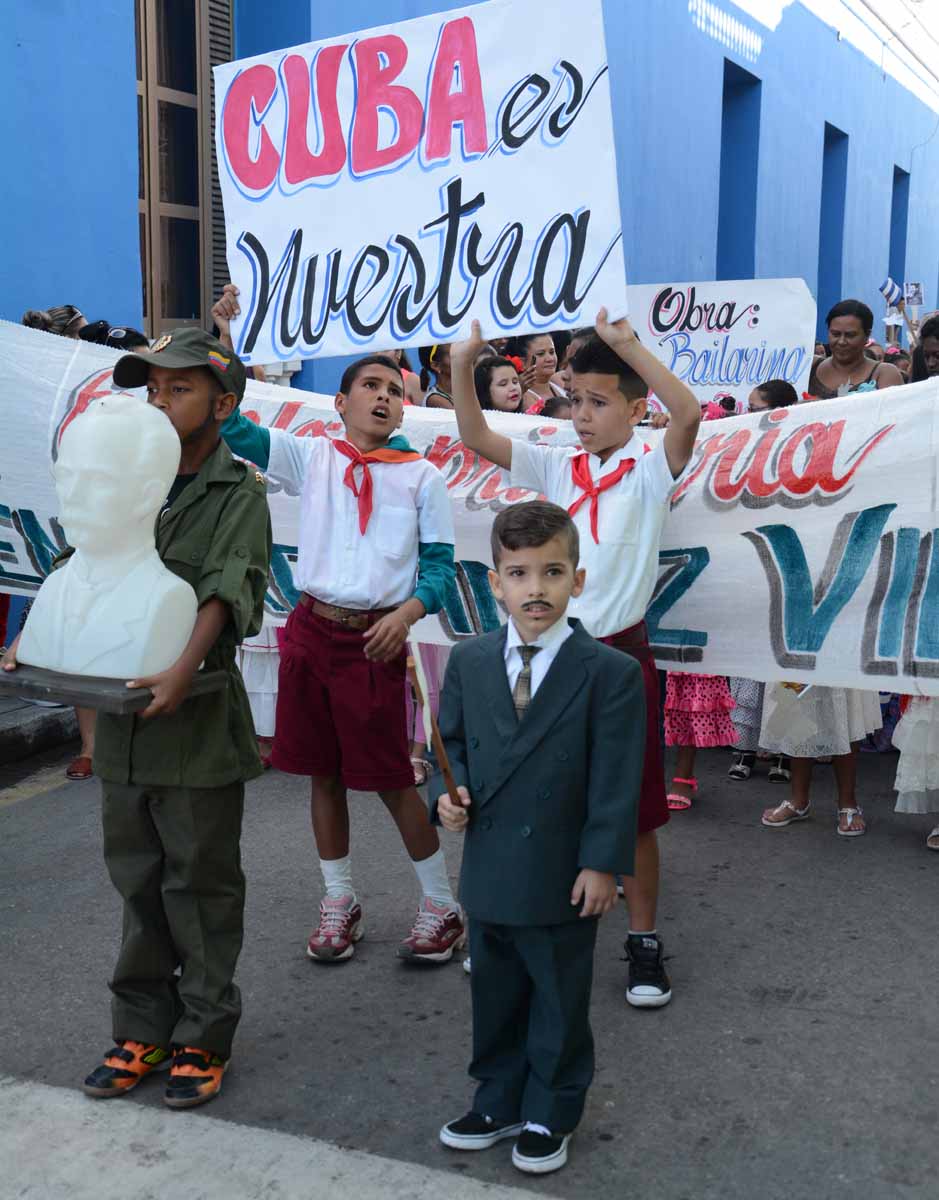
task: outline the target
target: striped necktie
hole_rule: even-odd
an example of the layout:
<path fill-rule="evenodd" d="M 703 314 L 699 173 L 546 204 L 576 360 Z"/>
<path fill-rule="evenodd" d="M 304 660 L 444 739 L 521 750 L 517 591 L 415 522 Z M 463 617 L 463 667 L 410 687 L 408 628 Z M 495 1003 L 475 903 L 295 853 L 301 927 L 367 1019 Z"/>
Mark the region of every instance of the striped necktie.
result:
<path fill-rule="evenodd" d="M 518 719 L 521 721 L 531 701 L 531 677 L 532 673 L 531 662 L 532 658 L 542 647 L 534 645 L 521 645 L 517 647 L 523 666 L 516 681 L 513 691 L 513 701 Z"/>

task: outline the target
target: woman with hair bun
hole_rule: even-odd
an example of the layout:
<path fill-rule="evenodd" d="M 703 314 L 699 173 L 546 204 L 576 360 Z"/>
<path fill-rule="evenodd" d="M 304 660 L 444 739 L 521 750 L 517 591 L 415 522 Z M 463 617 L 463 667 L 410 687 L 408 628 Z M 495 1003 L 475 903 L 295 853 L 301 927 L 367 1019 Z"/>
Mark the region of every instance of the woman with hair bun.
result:
<path fill-rule="evenodd" d="M 21 322 L 24 326 L 71 338 L 78 338 L 80 330 L 87 324 L 87 320 L 79 309 L 72 305 L 63 305 L 44 310 L 27 310 L 23 315 Z"/>

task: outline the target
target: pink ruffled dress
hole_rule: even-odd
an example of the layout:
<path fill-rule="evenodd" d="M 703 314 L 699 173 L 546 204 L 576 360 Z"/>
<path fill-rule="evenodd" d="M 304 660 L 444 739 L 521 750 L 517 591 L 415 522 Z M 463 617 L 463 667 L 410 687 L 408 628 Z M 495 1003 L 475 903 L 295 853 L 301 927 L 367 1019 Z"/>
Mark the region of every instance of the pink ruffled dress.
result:
<path fill-rule="evenodd" d="M 664 719 L 666 744 L 670 746 L 692 746 L 697 748 L 731 746 L 737 741 L 737 732 L 730 717 L 735 704 L 725 677 L 668 671 Z"/>

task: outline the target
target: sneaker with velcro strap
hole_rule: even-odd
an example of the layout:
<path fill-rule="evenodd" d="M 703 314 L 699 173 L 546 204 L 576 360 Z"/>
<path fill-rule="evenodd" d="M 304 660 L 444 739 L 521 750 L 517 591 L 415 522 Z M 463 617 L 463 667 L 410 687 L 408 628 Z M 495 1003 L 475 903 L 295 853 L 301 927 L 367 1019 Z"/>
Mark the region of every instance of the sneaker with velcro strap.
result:
<path fill-rule="evenodd" d="M 207 1051 L 193 1047 L 183 1047 L 175 1050 L 163 1102 L 171 1108 L 180 1109 L 193 1107 L 206 1103 L 219 1094 L 223 1076 L 229 1061 Z"/>
<path fill-rule="evenodd" d="M 467 1151 L 476 1151 L 488 1149 L 502 1140 L 517 1136 L 523 1128 L 522 1122 L 509 1123 L 500 1122 L 484 1114 L 471 1111 L 463 1117 L 444 1126 L 439 1133 L 440 1141 L 449 1148 Z"/>
<path fill-rule="evenodd" d="M 126 1094 L 134 1088 L 148 1075 L 169 1065 L 170 1051 L 164 1048 L 127 1039 L 117 1039 L 114 1047 L 105 1054 L 102 1063 L 83 1081 L 82 1088 L 86 1095 L 95 1098 L 110 1098 Z"/>
<path fill-rule="evenodd" d="M 512 1160 L 514 1166 L 521 1171 L 531 1174 L 546 1174 L 560 1169 L 567 1164 L 570 1134 L 556 1135 L 544 1126 L 527 1121 L 513 1149 Z"/>

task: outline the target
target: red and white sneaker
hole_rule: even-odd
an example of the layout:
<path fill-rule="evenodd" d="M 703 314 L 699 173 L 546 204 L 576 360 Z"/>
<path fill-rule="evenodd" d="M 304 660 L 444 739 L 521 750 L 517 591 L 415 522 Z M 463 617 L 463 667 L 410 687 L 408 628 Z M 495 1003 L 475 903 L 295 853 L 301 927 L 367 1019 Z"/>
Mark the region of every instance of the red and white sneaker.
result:
<path fill-rule="evenodd" d="M 424 897 L 409 935 L 398 947 L 397 956 L 410 962 L 446 963 L 452 958 L 454 951 L 462 949 L 467 941 L 461 909 L 435 905 L 428 897 Z"/>
<path fill-rule="evenodd" d="M 363 938 L 364 930 L 362 909 L 351 894 L 340 898 L 324 897 L 320 904 L 320 914 L 319 925 L 310 936 L 307 947 L 307 955 L 312 959 L 322 962 L 336 962 L 348 960 L 354 953 L 354 944 Z"/>

